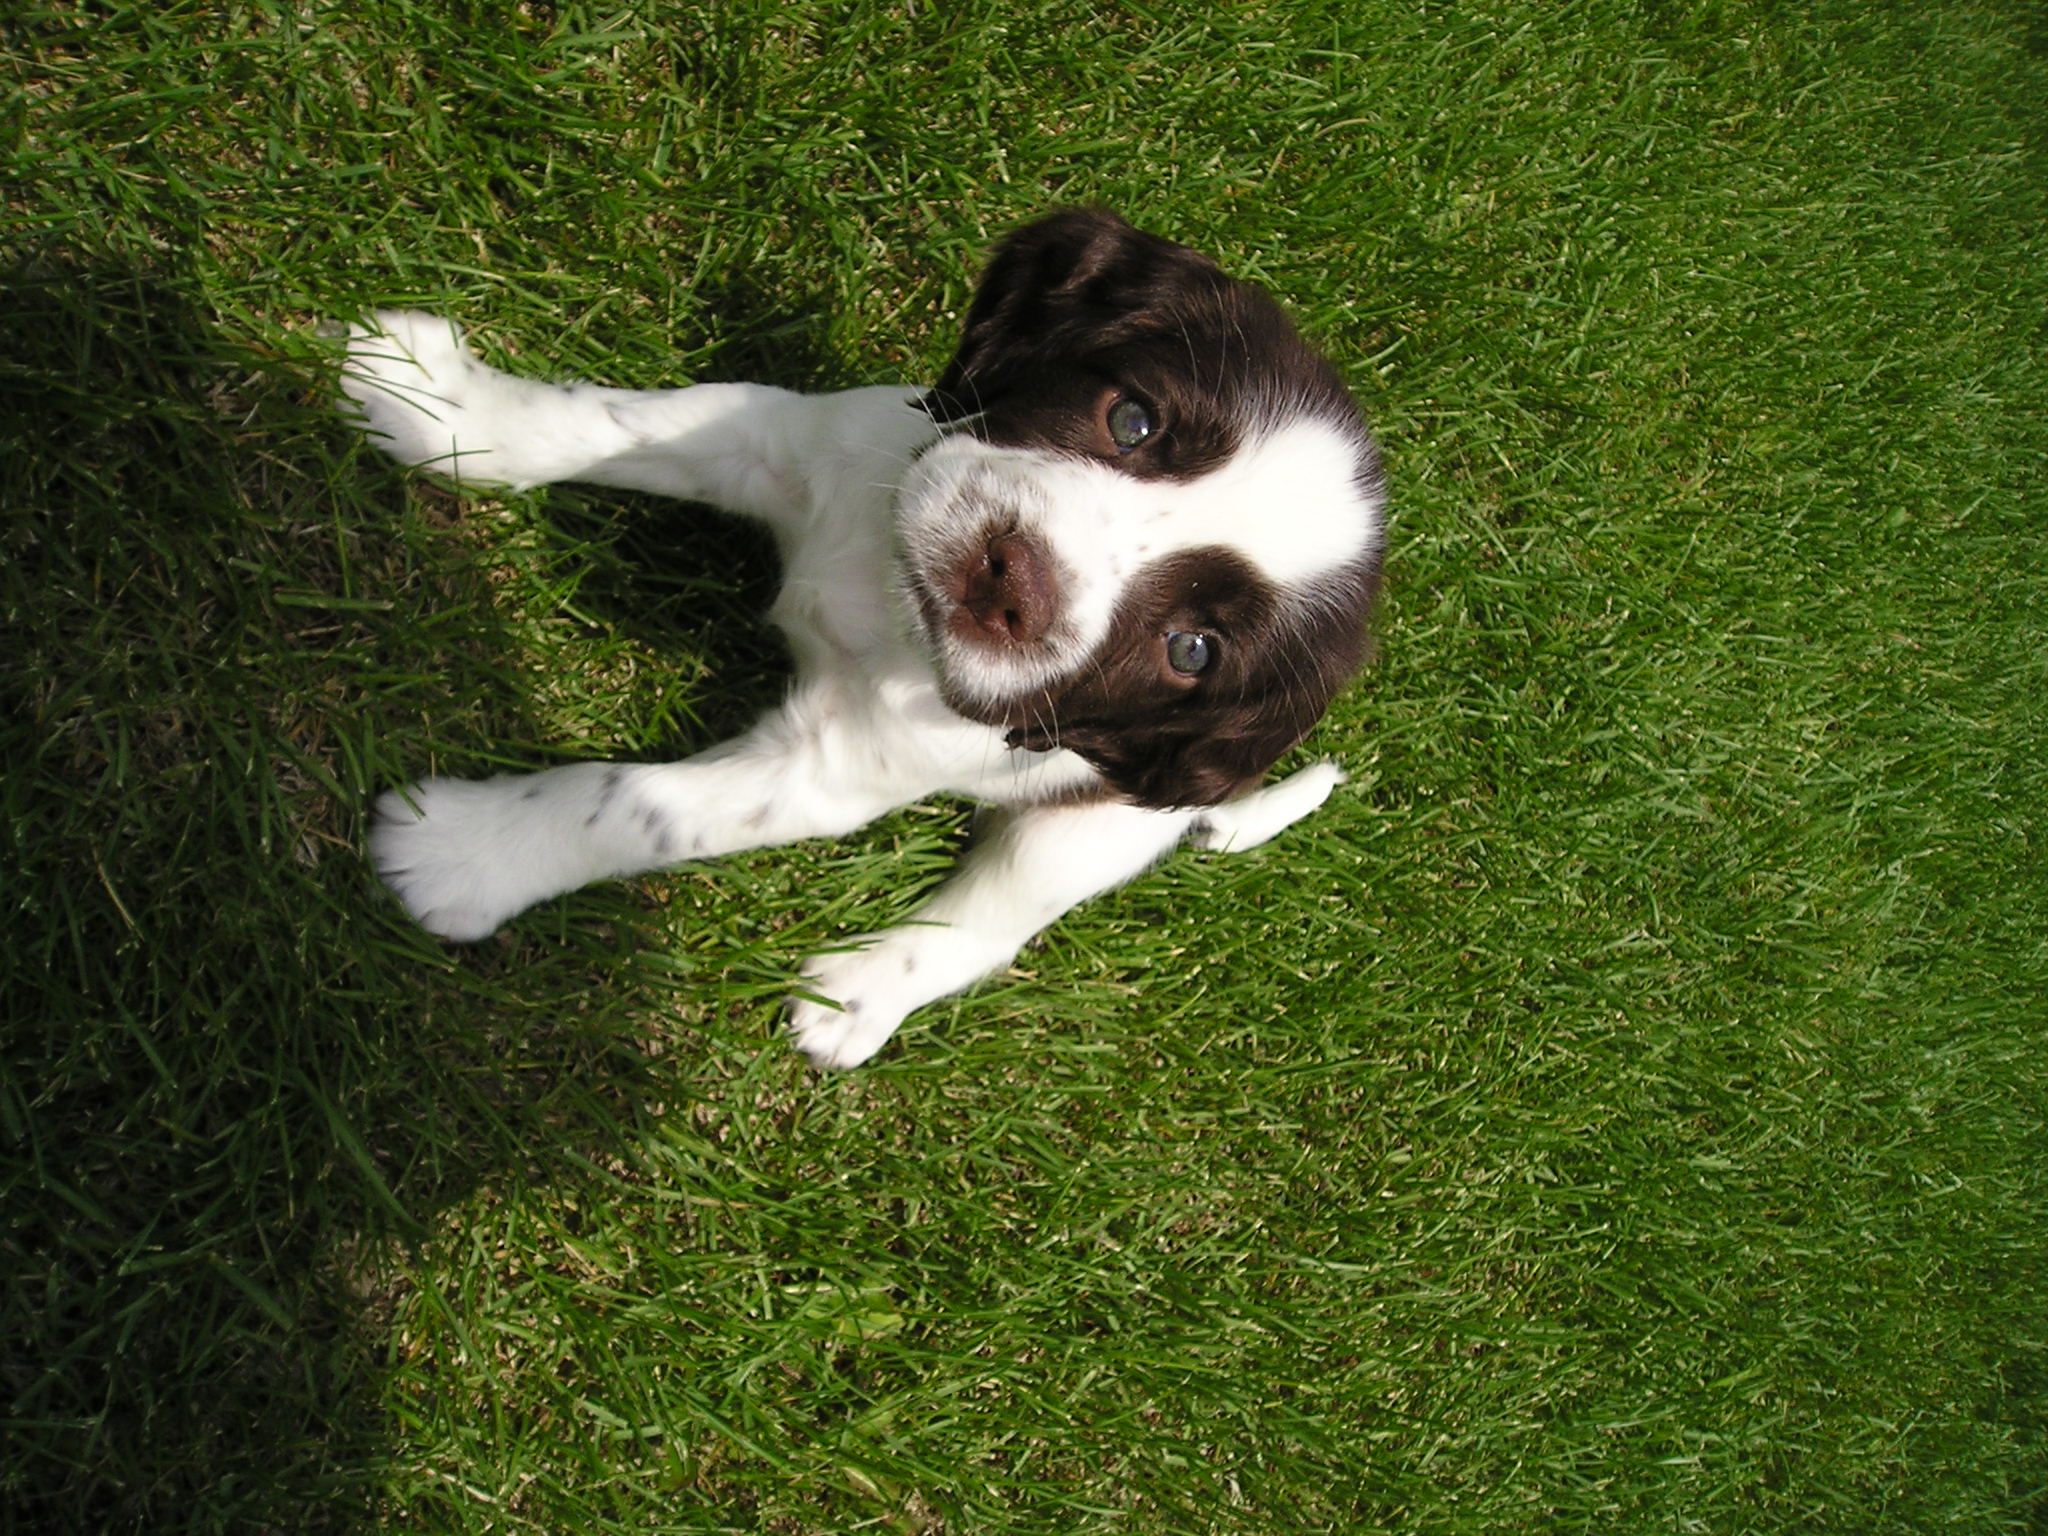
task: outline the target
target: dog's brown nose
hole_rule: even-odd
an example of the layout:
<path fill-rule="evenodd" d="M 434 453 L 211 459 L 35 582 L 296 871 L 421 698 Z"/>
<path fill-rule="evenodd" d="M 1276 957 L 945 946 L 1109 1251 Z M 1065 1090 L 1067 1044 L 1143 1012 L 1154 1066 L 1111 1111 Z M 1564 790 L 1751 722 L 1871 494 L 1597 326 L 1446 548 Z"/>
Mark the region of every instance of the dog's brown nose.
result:
<path fill-rule="evenodd" d="M 1046 634 L 1056 614 L 1059 595 L 1058 581 L 1041 549 L 1027 537 L 1014 533 L 997 536 L 963 566 L 959 588 L 961 609 L 971 618 L 977 637 L 998 643 L 1033 644 Z"/>

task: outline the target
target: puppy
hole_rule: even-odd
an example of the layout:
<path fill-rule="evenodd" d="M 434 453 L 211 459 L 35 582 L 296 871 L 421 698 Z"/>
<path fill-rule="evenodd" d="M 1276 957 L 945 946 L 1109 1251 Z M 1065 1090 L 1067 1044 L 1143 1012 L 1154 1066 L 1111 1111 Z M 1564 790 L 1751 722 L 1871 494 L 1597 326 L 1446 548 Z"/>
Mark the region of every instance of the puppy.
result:
<path fill-rule="evenodd" d="M 900 805 L 937 793 L 971 796 L 995 808 L 955 874 L 909 923 L 805 963 L 788 1031 L 815 1064 L 848 1068 L 871 1057 L 911 1011 L 1002 968 L 1031 937 L 1076 903 L 1136 876 L 1183 840 L 1211 850 L 1253 847 L 1316 808 L 1342 777 L 1327 763 L 1256 788 L 1274 761 L 1300 742 L 1359 663 L 1380 565 L 1382 481 L 1376 449 L 1346 388 L 1267 296 L 1199 255 L 1100 211 L 1072 209 L 1032 222 L 999 244 L 970 306 L 960 347 L 932 389 L 866 388 L 812 397 L 747 383 L 642 391 L 531 382 L 483 366 L 445 320 L 391 311 L 351 330 L 342 386 L 386 453 L 470 484 L 519 488 L 570 480 L 678 497 L 761 519 L 777 539 L 786 574 L 772 613 L 795 655 L 788 700 L 740 737 L 674 764 L 583 764 L 481 782 L 432 779 L 381 797 L 368 839 L 375 868 L 419 923 L 450 940 L 480 940 L 527 906 L 594 880 L 854 829 Z"/>

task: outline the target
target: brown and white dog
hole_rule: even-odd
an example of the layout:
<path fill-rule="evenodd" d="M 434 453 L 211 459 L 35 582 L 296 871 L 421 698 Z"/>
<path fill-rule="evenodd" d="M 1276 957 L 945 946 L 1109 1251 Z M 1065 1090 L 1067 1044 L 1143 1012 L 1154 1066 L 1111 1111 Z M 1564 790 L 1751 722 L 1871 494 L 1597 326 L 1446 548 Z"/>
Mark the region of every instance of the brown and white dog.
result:
<path fill-rule="evenodd" d="M 1215 850 L 1255 846 L 1320 805 L 1342 775 L 1325 763 L 1257 788 L 1272 763 L 1302 739 L 1359 663 L 1380 565 L 1382 484 L 1376 451 L 1349 392 L 1268 297 L 1197 254 L 1100 211 L 1074 209 L 1029 224 L 1000 244 L 972 302 L 959 351 L 932 389 L 868 388 L 812 397 L 745 383 L 646 392 L 531 382 L 485 367 L 444 319 L 391 311 L 352 331 L 342 385 L 387 453 L 471 483 L 522 487 L 569 479 L 677 497 L 760 518 L 776 535 L 786 571 L 772 614 L 793 648 L 797 672 L 786 702 L 742 736 L 675 764 L 585 764 L 483 781 L 430 780 L 381 797 L 369 839 L 376 869 L 423 926 L 450 939 L 477 940 L 529 905 L 592 881 L 853 828 L 934 792 L 972 796 L 997 808 L 954 876 L 907 924 L 807 961 L 789 1019 L 793 1041 L 819 1065 L 854 1066 L 878 1051 L 910 1011 L 987 976 L 1070 906 L 1135 876 L 1184 840 Z"/>

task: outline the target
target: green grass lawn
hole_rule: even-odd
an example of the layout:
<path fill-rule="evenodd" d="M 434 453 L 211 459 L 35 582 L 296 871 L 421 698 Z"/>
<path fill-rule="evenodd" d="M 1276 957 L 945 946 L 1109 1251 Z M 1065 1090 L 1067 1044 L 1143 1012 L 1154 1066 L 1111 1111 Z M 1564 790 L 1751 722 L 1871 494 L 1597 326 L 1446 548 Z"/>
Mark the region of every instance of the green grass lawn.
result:
<path fill-rule="evenodd" d="M 800 0 L 683 6 L 28 4 L 3 20 L 7 177 L 0 184 L 0 912 L 0 1531 L 1846 1533 L 2039 1532 L 2048 1527 L 2048 366 L 2048 29 L 2037 6 L 1720 3 L 1152 5 Z M 394 471 L 336 419 L 327 320 L 401 303 L 458 316 L 507 367 L 642 386 L 734 377 L 821 388 L 934 374 L 991 238 L 1059 201 L 1104 201 L 1272 286 L 1351 377 L 1386 442 L 1394 519 L 1378 659 L 1307 746 L 1353 775 L 1325 812 L 1242 859 L 1183 858 L 1065 921 L 1006 974 L 917 1017 L 871 1069 L 820 1078 L 776 1038 L 777 1006 L 805 952 L 900 915 L 945 871 L 968 810 L 926 803 L 851 837 L 588 890 L 461 952 L 430 942 L 376 886 L 360 854 L 369 797 L 406 778 L 694 750 L 775 696 L 771 556 L 754 535 L 689 508 L 577 489 L 468 500 Z"/>

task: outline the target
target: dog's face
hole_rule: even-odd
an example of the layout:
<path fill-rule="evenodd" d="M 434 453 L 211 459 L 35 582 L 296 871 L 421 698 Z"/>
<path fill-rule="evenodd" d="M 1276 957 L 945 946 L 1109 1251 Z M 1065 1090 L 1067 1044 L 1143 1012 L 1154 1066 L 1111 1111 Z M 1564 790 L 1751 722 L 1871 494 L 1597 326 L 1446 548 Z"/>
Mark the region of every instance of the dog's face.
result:
<path fill-rule="evenodd" d="M 1016 232 L 998 248 L 970 309 L 961 348 L 921 406 L 948 431 L 913 464 L 899 497 L 902 574 L 953 709 L 1006 731 L 1012 747 L 1076 751 L 1135 803 L 1161 808 L 1212 805 L 1251 785 L 1307 732 L 1360 661 L 1379 568 L 1381 486 L 1377 455 L 1348 391 L 1269 298 L 1191 250 L 1139 232 L 1110 213 L 1077 210 L 1056 214 Z"/>

